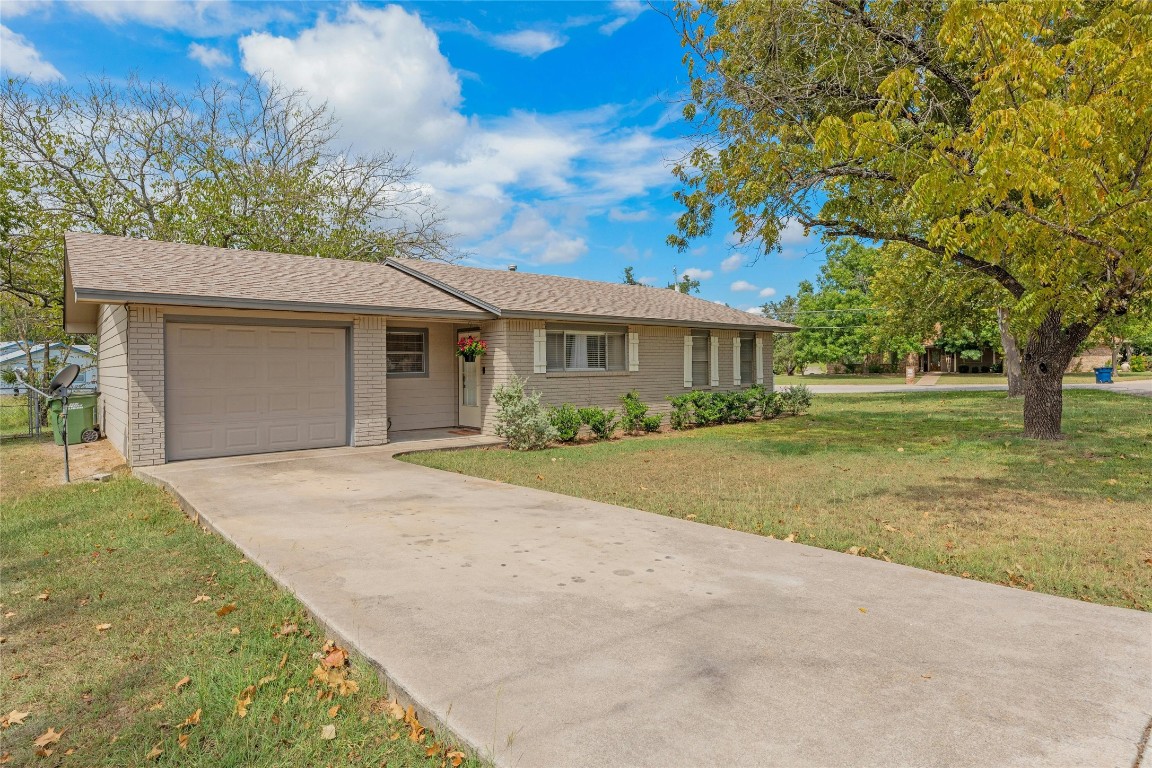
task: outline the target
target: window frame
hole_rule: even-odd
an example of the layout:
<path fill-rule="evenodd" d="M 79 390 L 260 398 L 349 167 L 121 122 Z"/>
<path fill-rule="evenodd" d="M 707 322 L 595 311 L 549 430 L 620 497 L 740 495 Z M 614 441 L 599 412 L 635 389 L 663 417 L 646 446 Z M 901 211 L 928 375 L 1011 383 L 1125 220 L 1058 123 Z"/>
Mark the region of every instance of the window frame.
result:
<path fill-rule="evenodd" d="M 386 327 L 385 332 L 385 360 L 386 378 L 426 378 L 430 377 L 429 368 L 430 357 L 429 344 L 429 330 L 425 327 Z M 389 341 L 389 336 L 394 333 L 399 334 L 420 335 L 422 340 L 422 371 L 398 371 L 394 372 L 388 370 L 388 356 L 391 352 L 391 345 Z M 410 352 L 399 352 L 396 354 L 415 354 Z"/>
<path fill-rule="evenodd" d="M 740 359 L 738 363 L 740 367 L 741 381 L 741 386 L 745 387 L 755 385 L 756 381 L 756 337 L 754 333 L 742 332 L 740 336 Z M 745 344 L 750 350 L 748 361 L 749 369 L 747 378 L 744 374 L 744 356 Z"/>

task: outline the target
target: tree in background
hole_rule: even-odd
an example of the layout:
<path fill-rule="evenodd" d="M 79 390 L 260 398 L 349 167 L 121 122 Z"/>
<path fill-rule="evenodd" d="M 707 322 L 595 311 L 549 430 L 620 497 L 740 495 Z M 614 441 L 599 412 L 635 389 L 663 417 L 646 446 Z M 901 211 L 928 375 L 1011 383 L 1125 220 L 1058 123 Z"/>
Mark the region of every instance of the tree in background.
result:
<path fill-rule="evenodd" d="M 692 278 L 687 274 L 680 275 L 678 270 L 675 266 L 673 269 L 673 279 L 666 287 L 686 295 L 693 293 L 699 293 L 701 284 L 699 279 Z"/>
<path fill-rule="evenodd" d="M 5 209 L 3 292 L 40 307 L 59 306 L 62 298 L 62 233 L 69 229 L 214 246 L 373 261 L 394 255 L 444 259 L 452 257 L 451 238 L 443 231 L 440 215 L 415 181 L 415 168 L 390 154 L 355 156 L 337 144 L 338 125 L 326 105 L 311 105 L 303 94 L 257 78 L 233 85 L 220 80 L 185 94 L 160 83 L 131 79 L 122 87 L 105 78 L 76 89 L 8 80 L 0 90 L 5 188 L 15 202 Z"/>
<path fill-rule="evenodd" d="M 775 333 L 772 356 L 774 372 L 778 374 L 782 373 L 792 377 L 799 368 L 802 374 L 807 361 L 798 352 L 798 333 Z M 789 295 L 780 300 L 766 303 L 762 306 L 763 316 L 789 323 L 797 323 L 799 303 L 796 297 Z"/>
<path fill-rule="evenodd" d="M 1152 302 L 1152 60 L 1152 4 L 1131 0 L 1073 3 L 899 1 L 685 0 L 676 6 L 693 96 L 683 113 L 700 126 L 698 145 L 675 170 L 684 187 L 676 196 L 685 208 L 670 242 L 684 249 L 692 238 L 709 233 L 720 210 L 729 213 L 739 238 L 773 249 L 789 221 L 827 236 L 904 243 L 998 286 L 1010 296 L 1008 323 L 1023 342 L 1024 435 L 1047 440 L 1060 437 L 1063 373 L 1077 347 L 1107 318 L 1124 315 Z M 918 270 L 918 258 L 904 268 Z"/>

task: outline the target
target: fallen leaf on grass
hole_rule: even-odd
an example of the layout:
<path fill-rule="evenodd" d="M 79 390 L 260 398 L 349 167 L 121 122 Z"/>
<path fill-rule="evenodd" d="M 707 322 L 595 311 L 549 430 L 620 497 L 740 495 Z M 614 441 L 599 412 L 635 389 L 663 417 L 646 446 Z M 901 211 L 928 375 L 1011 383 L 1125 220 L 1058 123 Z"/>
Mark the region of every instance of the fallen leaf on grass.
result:
<path fill-rule="evenodd" d="M 192 603 L 195 604 L 209 601 L 213 598 L 207 595 L 199 595 L 193 599 Z"/>
<path fill-rule="evenodd" d="M 54 750 L 48 748 L 42 747 L 35 750 L 35 755 L 39 757 L 48 757 L 53 754 Z"/>
<path fill-rule="evenodd" d="M 102 632 L 111 629 L 113 625 L 110 623 L 102 623 L 104 624 L 99 624 L 95 627 L 97 631 Z"/>
<path fill-rule="evenodd" d="M 336 704 L 329 708 L 327 712 L 329 718 L 332 719 L 336 717 L 339 712 L 340 708 L 341 708 L 339 704 Z"/>
<path fill-rule="evenodd" d="M 164 708 L 164 704 L 163 701 L 158 701 L 149 707 L 149 711 L 154 711 L 159 710 Z"/>
<path fill-rule="evenodd" d="M 284 653 L 279 663 L 278 668 L 283 669 L 287 663 L 288 657 L 288 653 Z"/>
<path fill-rule="evenodd" d="M 236 610 L 236 603 L 229 603 L 224 605 L 217 609 L 216 614 L 219 618 L 227 615 Z"/>
<path fill-rule="evenodd" d="M 11 761 L 12 757 L 11 754 L 7 752 L 0 756 L 0 764 L 5 764 Z"/>
<path fill-rule="evenodd" d="M 201 718 L 202 710 L 198 708 L 193 714 L 186 718 L 179 728 L 188 727 L 199 724 Z"/>
<path fill-rule="evenodd" d="M 321 733 L 320 739 L 325 740 L 332 740 L 336 738 L 336 727 L 333 723 L 323 726 Z"/>
<path fill-rule="evenodd" d="M 241 634 L 241 631 L 239 627 L 238 627 L 233 626 L 230 631 L 230 634 L 235 635 L 237 635 Z"/>
<path fill-rule="evenodd" d="M 56 731 L 53 727 L 49 727 L 47 731 L 33 741 L 34 745 L 40 747 L 44 747 L 59 742 L 62 735 L 63 731 Z"/>
<path fill-rule="evenodd" d="M 30 715 L 30 712 L 22 712 L 14 710 L 5 715 L 0 718 L 0 727 L 7 728 L 12 725 L 17 725 L 22 724 L 23 720 Z"/>
<path fill-rule="evenodd" d="M 42 601 L 47 601 L 51 598 L 48 592 L 45 592 L 37 595 L 35 599 Z M 1113 480 L 1113 484 L 1115 484 Z"/>
<path fill-rule="evenodd" d="M 861 555 L 866 549 L 859 546 L 851 546 L 844 552 L 851 555 Z"/>
<path fill-rule="evenodd" d="M 186 733 L 182 733 L 178 735 L 178 742 L 179 748 L 183 750 L 187 749 L 189 739 L 189 735 Z"/>
<path fill-rule="evenodd" d="M 384 706 L 384 710 L 388 716 L 395 720 L 403 720 L 405 715 L 405 709 L 394 699 L 390 699 Z"/>
<path fill-rule="evenodd" d="M 898 532 L 898 529 L 893 526 L 889 524 L 885 524 L 883 529 L 889 532 Z"/>
<path fill-rule="evenodd" d="M 4 613 L 4 618 L 9 618 L 13 617 L 17 615 L 15 611 L 8 611 Z"/>
<path fill-rule="evenodd" d="M 273 674 L 274 675 L 268 675 L 262 678 L 258 682 L 257 687 L 262 687 L 267 684 L 275 680 L 277 676 Z"/>
<path fill-rule="evenodd" d="M 190 676 L 185 676 L 176 683 L 173 690 L 178 691 L 184 686 L 190 683 L 191 679 Z"/>
<path fill-rule="evenodd" d="M 463 762 L 466 757 L 465 753 L 457 750 L 446 752 L 445 756 L 453 768 L 458 768 Z"/>
<path fill-rule="evenodd" d="M 152 747 L 152 748 L 145 757 L 146 760 L 156 760 L 164 753 L 160 745 L 162 743 L 158 743 Z"/>
<path fill-rule="evenodd" d="M 29 672 L 21 672 L 17 673 L 13 673 L 9 678 L 14 681 L 22 679 L 28 676 Z"/>
<path fill-rule="evenodd" d="M 275 634 L 274 637 L 279 638 L 288 636 L 297 633 L 299 629 L 298 625 L 294 623 L 289 623 L 285 622 Z"/>
<path fill-rule="evenodd" d="M 248 686 L 237 698 L 235 708 L 235 712 L 240 718 L 244 718 L 247 714 L 248 708 L 253 702 L 252 695 L 255 691 L 255 686 Z"/>
<path fill-rule="evenodd" d="M 791 532 L 788 536 L 783 539 L 783 541 L 788 542 L 795 542 L 796 540 L 796 534 Z"/>

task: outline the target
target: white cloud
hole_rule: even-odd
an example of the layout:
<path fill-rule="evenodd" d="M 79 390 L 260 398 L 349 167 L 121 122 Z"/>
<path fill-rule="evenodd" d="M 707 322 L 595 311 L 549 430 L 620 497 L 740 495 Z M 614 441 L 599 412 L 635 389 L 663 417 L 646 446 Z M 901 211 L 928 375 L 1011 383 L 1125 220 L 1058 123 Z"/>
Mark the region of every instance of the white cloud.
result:
<path fill-rule="evenodd" d="M 63 75 L 49 62 L 43 59 L 34 45 L 23 36 L 4 26 L 0 26 L 0 48 L 4 49 L 0 64 L 4 71 L 16 76 L 22 76 L 36 82 L 42 82 L 63 79 Z"/>
<path fill-rule="evenodd" d="M 706 280 L 712 278 L 714 273 L 710 270 L 702 270 L 698 268 L 688 268 L 681 273 L 683 277 L 686 277 L 693 280 Z"/>
<path fill-rule="evenodd" d="M 758 287 L 745 280 L 740 280 L 733 282 L 730 286 L 730 290 L 739 292 L 752 291 L 758 290 Z"/>
<path fill-rule="evenodd" d="M 769 298 L 776 295 L 777 292 L 775 288 L 771 287 L 766 287 L 759 291 L 759 296 L 763 298 Z"/>
<path fill-rule="evenodd" d="M 736 270 L 743 266 L 744 260 L 743 256 L 739 254 L 733 254 L 722 261 L 720 266 L 723 272 L 731 272 Z"/>
<path fill-rule="evenodd" d="M 764 310 L 762 306 L 755 306 L 747 309 L 745 311 L 751 314 L 756 315 L 764 315 Z"/>
<path fill-rule="evenodd" d="M 188 46 L 188 57 L 208 68 L 226 67 L 232 65 L 232 60 L 229 55 L 218 49 L 213 48 L 193 42 Z"/>
<path fill-rule="evenodd" d="M 614 207 L 609 211 L 608 220 L 615 222 L 640 222 L 649 220 L 651 216 L 650 210 L 635 210 L 637 211 L 628 210 L 618 207 Z"/>
<path fill-rule="evenodd" d="M 342 137 L 364 151 L 383 147 L 403 155 L 413 151 L 424 158 L 450 152 L 457 146 L 468 122 L 458 111 L 461 101 L 460 80 L 439 49 L 438 37 L 416 15 L 396 6 L 369 8 L 352 5 L 336 19 L 320 18 L 314 27 L 300 31 L 294 39 L 258 31 L 239 38 L 242 67 L 251 74 L 272 73 L 278 81 L 327 101 L 343 125 Z"/>
<path fill-rule="evenodd" d="M 244 2 L 235 3 L 223 1 L 211 2 L 203 0 L 103 0 L 95 1 L 73 0 L 72 7 L 97 18 L 108 24 L 135 23 L 167 30 L 175 30 L 199 37 L 218 37 L 267 26 L 270 22 L 291 20 L 295 17 L 286 4 L 274 3 L 259 4 Z"/>
<path fill-rule="evenodd" d="M 533 207 L 522 206 L 516 213 L 510 226 L 502 232 L 486 241 L 481 256 L 484 262 L 506 261 L 513 259 L 538 264 L 561 264 L 575 262 L 589 250 L 584 238 L 564 233 L 552 225 L 540 211 Z"/>
<path fill-rule="evenodd" d="M 649 7 L 639 0 L 615 0 L 612 4 L 612 11 L 617 15 L 613 20 L 600 26 L 599 31 L 605 35 L 611 35 L 627 24 L 634 20 Z"/>
<path fill-rule="evenodd" d="M 657 278 L 653 277 L 640 277 L 637 281 L 643 285 L 651 286 L 657 284 Z"/>
<path fill-rule="evenodd" d="M 539 30 L 523 30 L 515 32 L 484 36 L 494 47 L 532 58 L 565 45 L 569 39 L 565 37 L 551 32 Z"/>
<path fill-rule="evenodd" d="M 805 236 L 803 226 L 795 220 L 789 220 L 781 231 L 779 237 L 780 245 L 785 248 L 792 246 L 802 245 L 809 242 L 809 238 Z"/>
<path fill-rule="evenodd" d="M 20 17 L 47 8 L 51 5 L 51 0 L 4 0 L 0 5 L 0 13 L 3 17 L 8 19 Z"/>

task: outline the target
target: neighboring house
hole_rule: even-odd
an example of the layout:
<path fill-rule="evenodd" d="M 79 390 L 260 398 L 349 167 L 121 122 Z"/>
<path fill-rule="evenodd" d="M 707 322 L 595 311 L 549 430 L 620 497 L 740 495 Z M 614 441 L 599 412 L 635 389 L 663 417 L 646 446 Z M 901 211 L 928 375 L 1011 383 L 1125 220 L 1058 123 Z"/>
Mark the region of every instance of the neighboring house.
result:
<path fill-rule="evenodd" d="M 550 402 L 619 407 L 619 396 L 635 388 L 657 413 L 668 409 L 667 397 L 693 389 L 734 390 L 759 382 L 771 387 L 773 335 L 796 327 L 669 290 L 401 259 L 367 263 L 70 233 L 65 238 L 65 328 L 72 333 L 98 333 L 101 428 L 132 465 L 158 464 L 173 460 L 345 445 L 363 446 L 387 443 L 389 431 L 466 426 L 493 433 L 496 416 L 492 390 L 516 375 Z M 489 354 L 471 363 L 455 357 L 457 338 L 471 334 L 486 340 Z"/>
<path fill-rule="evenodd" d="M 920 357 L 920 371 L 925 372 L 966 373 L 1003 373 L 1003 357 L 990 347 L 985 347 L 979 351 L 979 357 L 966 356 L 962 353 L 950 352 L 928 344 Z"/>
<path fill-rule="evenodd" d="M 44 344 L 34 344 L 31 348 L 31 365 L 25 349 L 28 345 L 17 342 L 0 342 L 0 370 L 8 371 L 23 368 L 39 372 L 44 366 Z M 81 369 L 73 388 L 94 389 L 97 382 L 96 357 L 88 345 L 74 345 L 68 353 L 65 364 L 77 364 Z M 66 343 L 56 342 L 48 345 L 48 354 L 51 360 L 60 361 L 68 347 Z M 20 385 L 7 383 L 0 378 L 0 394 L 12 394 Z"/>

